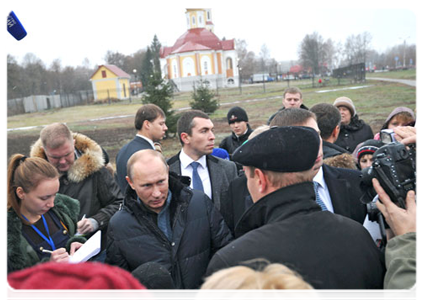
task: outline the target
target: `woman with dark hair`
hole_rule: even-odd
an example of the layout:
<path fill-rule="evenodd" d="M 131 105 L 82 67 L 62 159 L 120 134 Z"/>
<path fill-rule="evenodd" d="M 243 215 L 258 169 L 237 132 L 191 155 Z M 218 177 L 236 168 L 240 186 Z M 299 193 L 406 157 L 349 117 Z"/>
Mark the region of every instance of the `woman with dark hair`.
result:
<path fill-rule="evenodd" d="M 67 196 L 58 194 L 59 186 L 59 174 L 55 167 L 42 158 L 29 158 L 21 154 L 14 154 L 9 161 L 7 177 L 8 187 L 7 209 L 8 231 L 7 239 L 8 243 L 8 272 L 19 270 L 32 266 L 40 262 L 67 262 L 69 258 L 85 241 L 85 237 L 74 237 L 76 232 L 79 209 L 79 202 Z"/>

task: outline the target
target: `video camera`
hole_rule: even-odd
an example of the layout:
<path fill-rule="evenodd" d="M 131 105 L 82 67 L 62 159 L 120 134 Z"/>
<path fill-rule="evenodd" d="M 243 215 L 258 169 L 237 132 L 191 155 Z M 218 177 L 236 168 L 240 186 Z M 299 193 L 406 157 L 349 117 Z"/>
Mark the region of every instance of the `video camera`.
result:
<path fill-rule="evenodd" d="M 373 156 L 373 162 L 371 167 L 362 170 L 362 177 L 361 186 L 363 193 L 361 198 L 361 202 L 366 204 L 371 203 L 376 194 L 372 184 L 372 179 L 375 178 L 379 181 L 382 187 L 389 196 L 392 202 L 401 208 L 405 208 L 405 201 L 407 192 L 416 188 L 416 152 L 415 144 L 408 148 L 404 145 L 398 142 L 393 142 L 383 146 L 376 151 Z"/>
<path fill-rule="evenodd" d="M 377 194 L 372 185 L 372 179 L 376 178 L 391 200 L 398 206 L 402 208 L 406 208 L 405 201 L 408 191 L 412 190 L 416 191 L 416 148 L 415 144 L 407 146 L 395 141 L 393 141 L 379 148 L 373 155 L 373 161 L 371 166 L 362 170 L 362 178 L 360 186 L 363 193 L 360 201 L 366 205 L 368 216 L 370 221 L 378 221 L 383 240 L 382 248 L 386 243 L 386 238 L 385 229 L 389 228 L 384 220 L 383 216 L 376 205 L 377 198 L 374 198 Z"/>
<path fill-rule="evenodd" d="M 420 168 L 418 162 L 420 158 L 419 150 L 414 145 L 406 146 L 398 142 L 394 141 L 379 148 L 373 155 L 373 161 L 371 166 L 362 170 L 362 179 L 360 184 L 363 194 L 359 200 L 367 206 L 367 212 L 370 221 L 378 221 L 382 238 L 381 248 L 386 245 L 386 234 L 385 229 L 389 227 L 376 205 L 377 198 L 375 197 L 377 194 L 372 183 L 372 179 L 376 178 L 391 200 L 399 207 L 405 208 L 405 201 L 408 191 L 413 190 L 416 194 L 420 194 Z"/>

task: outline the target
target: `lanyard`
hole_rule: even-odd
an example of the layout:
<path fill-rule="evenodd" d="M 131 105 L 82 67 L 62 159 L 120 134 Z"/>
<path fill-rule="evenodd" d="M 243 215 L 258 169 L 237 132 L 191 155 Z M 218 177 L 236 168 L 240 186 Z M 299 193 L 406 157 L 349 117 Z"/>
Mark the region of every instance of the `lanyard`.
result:
<path fill-rule="evenodd" d="M 31 226 L 39 236 L 43 238 L 51 247 L 53 251 L 57 249 L 56 248 L 54 242 L 51 237 L 49 233 L 49 231 L 44 215 L 41 215 L 43 222 L 45 228 L 48 236 L 48 238 L 36 227 L 33 225 L 31 225 Z M 29 222 L 29 221 L 22 213 L 23 218 L 27 221 Z"/>

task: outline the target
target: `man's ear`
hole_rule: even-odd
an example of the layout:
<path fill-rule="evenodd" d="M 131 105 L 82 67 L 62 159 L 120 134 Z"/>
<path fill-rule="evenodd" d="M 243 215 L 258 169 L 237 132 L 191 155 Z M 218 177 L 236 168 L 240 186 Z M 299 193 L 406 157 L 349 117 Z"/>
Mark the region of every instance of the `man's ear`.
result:
<path fill-rule="evenodd" d="M 332 135 L 335 139 L 336 140 L 340 132 L 340 127 L 341 126 L 337 125 L 332 132 Z"/>
<path fill-rule="evenodd" d="M 125 178 L 126 180 L 133 190 L 135 190 L 134 184 L 133 183 L 129 177 L 127 175 Z"/>
<path fill-rule="evenodd" d="M 187 133 L 183 132 L 182 131 L 180 138 L 181 136 L 181 139 L 184 144 L 188 144 L 189 142 L 189 135 Z"/>
<path fill-rule="evenodd" d="M 256 178 L 259 190 L 260 193 L 264 193 L 266 190 L 268 186 L 268 183 L 267 178 L 263 172 L 263 171 L 257 168 L 254 170 L 254 174 Z"/>
<path fill-rule="evenodd" d="M 142 128 L 144 128 L 148 130 L 149 129 L 150 129 L 151 124 L 148 120 L 144 120 Z"/>

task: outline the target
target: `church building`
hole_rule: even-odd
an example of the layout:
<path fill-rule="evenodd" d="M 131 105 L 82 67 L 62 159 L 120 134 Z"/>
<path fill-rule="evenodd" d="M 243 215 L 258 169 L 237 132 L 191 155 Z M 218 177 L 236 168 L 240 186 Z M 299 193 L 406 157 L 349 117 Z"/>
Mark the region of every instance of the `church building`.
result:
<path fill-rule="evenodd" d="M 185 13 L 187 25 L 187 31 L 177 39 L 173 46 L 169 47 L 162 47 L 160 50 L 160 61 L 162 72 L 164 78 L 172 81 L 179 91 L 191 91 L 201 80 L 210 86 L 210 88 L 216 88 L 238 86 L 239 82 L 239 76 L 237 66 L 237 53 L 235 49 L 235 40 L 220 40 L 214 33 L 214 26 L 212 20 L 211 9 L 187 9 Z"/>

